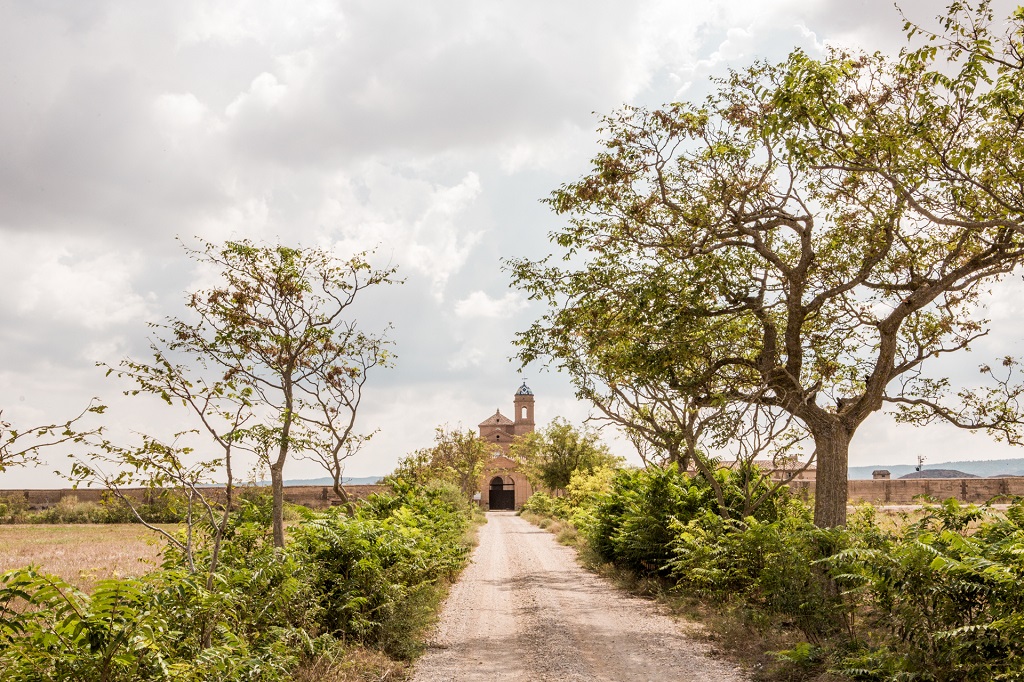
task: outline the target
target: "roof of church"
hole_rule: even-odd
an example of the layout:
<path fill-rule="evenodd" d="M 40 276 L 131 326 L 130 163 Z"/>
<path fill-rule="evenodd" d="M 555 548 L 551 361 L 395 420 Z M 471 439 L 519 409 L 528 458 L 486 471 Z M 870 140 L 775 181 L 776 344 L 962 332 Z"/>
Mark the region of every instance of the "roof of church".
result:
<path fill-rule="evenodd" d="M 500 410 L 496 410 L 495 414 L 480 423 L 479 426 L 498 425 L 513 425 L 514 423 L 511 419 L 501 414 Z"/>
<path fill-rule="evenodd" d="M 528 387 L 525 381 L 524 381 L 520 388 L 517 390 L 516 395 L 534 395 L 532 390 Z"/>

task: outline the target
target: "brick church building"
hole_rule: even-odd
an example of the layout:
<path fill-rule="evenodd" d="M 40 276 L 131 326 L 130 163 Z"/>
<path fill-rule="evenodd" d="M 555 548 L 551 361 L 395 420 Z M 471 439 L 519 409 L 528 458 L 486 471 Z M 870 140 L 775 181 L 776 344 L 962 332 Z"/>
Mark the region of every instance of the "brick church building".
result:
<path fill-rule="evenodd" d="M 481 493 L 480 505 L 486 510 L 518 510 L 534 491 L 526 476 L 519 469 L 519 464 L 506 456 L 515 438 L 534 432 L 535 428 L 534 411 L 534 394 L 524 381 L 514 395 L 513 419 L 503 415 L 499 409 L 492 415 L 479 424 L 479 437 L 486 442 L 494 444 L 501 454 L 489 461 L 484 469 L 479 486 Z"/>

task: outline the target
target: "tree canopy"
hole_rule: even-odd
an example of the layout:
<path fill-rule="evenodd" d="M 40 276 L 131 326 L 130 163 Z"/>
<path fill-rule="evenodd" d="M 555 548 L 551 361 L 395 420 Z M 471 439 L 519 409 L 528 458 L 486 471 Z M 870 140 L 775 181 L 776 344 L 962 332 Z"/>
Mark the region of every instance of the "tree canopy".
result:
<path fill-rule="evenodd" d="M 653 387 L 662 398 L 708 407 L 729 403 L 755 406 L 793 416 L 811 435 L 817 460 L 815 522 L 826 527 L 845 523 L 849 444 L 865 418 L 889 404 L 911 422 L 936 418 L 1018 440 L 1021 421 L 1013 410 L 1003 409 L 1015 390 L 1007 380 L 986 391 L 948 396 L 948 384 L 924 373 L 936 358 L 965 350 L 989 329 L 982 310 L 988 286 L 1020 268 L 1024 253 L 1024 8 L 1017 10 L 1000 30 L 986 2 L 975 9 L 953 4 L 934 33 L 908 23 L 907 33 L 927 40 L 895 57 L 832 50 L 818 60 L 797 49 L 781 64 L 757 63 L 722 80 L 703 103 L 674 103 L 654 111 L 630 106 L 603 118 L 603 147 L 587 176 L 556 189 L 547 202 L 569 221 L 552 239 L 566 251 L 564 260 L 510 261 L 515 283 L 549 305 L 548 312 L 518 338 L 522 362 L 548 358 L 568 371 L 581 394 L 611 394 L 621 385 Z"/>
<path fill-rule="evenodd" d="M 497 446 L 480 439 L 472 429 L 450 428 L 446 426 L 438 426 L 435 431 L 434 446 L 417 450 L 401 460 L 393 475 L 416 483 L 435 481 L 447 482 L 459 488 L 468 501 L 479 489 L 479 480 L 487 462 L 498 453 Z"/>
<path fill-rule="evenodd" d="M 343 259 L 324 249 L 259 244 L 246 240 L 217 245 L 203 242 L 201 249 L 186 249 L 193 259 L 214 269 L 221 279 L 215 286 L 190 294 L 187 304 L 195 319 L 171 318 L 166 350 L 183 353 L 201 366 L 215 368 L 222 376 L 220 382 L 243 388 L 259 419 L 233 438 L 248 440 L 265 458 L 272 477 L 274 544 L 283 547 L 283 471 L 290 452 L 315 449 L 314 459 L 330 470 L 339 493 L 343 462 L 365 439 L 352 429 L 368 371 L 390 363 L 391 353 L 385 335 L 362 331 L 350 313 L 361 291 L 394 281 L 395 268 L 373 268 L 365 252 Z"/>
<path fill-rule="evenodd" d="M 510 450 L 510 456 L 524 464 L 530 478 L 542 484 L 550 490 L 566 489 L 574 472 L 592 472 L 597 468 L 618 466 L 622 459 L 612 454 L 605 444 L 601 443 L 597 432 L 588 428 L 578 429 L 564 419 L 555 418 L 546 428 L 515 439 Z"/>

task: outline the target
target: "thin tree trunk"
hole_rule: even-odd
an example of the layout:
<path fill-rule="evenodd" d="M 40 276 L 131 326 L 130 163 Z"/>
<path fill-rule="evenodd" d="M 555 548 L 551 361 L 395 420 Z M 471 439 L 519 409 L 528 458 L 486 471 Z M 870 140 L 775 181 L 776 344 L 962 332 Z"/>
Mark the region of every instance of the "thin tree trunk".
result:
<path fill-rule="evenodd" d="M 826 426 L 811 427 L 816 449 L 817 469 L 815 487 L 815 499 L 814 522 L 817 527 L 828 528 L 846 525 L 848 492 L 848 460 L 851 435 L 839 424 L 833 423 Z"/>
<path fill-rule="evenodd" d="M 285 544 L 283 521 L 283 465 L 274 464 L 270 468 L 272 487 L 272 508 L 274 545 L 279 548 L 283 548 Z"/>
<path fill-rule="evenodd" d="M 349 497 L 342 484 L 339 476 L 333 476 L 333 489 L 336 495 L 342 503 L 345 509 L 346 516 L 350 518 L 354 517 L 355 509 L 349 498 Z"/>

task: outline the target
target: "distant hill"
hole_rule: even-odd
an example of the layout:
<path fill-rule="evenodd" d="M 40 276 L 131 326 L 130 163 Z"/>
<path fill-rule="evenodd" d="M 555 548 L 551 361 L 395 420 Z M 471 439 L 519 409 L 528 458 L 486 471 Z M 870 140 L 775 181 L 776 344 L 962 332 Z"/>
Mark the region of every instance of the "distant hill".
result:
<path fill-rule="evenodd" d="M 298 486 L 333 486 L 333 479 L 330 477 L 322 477 L 313 479 L 289 479 L 284 481 L 285 487 Z M 371 476 L 367 477 L 343 478 L 343 485 L 369 485 L 378 483 L 383 476 Z M 270 481 L 261 481 L 256 484 L 259 486 L 270 486 Z"/>
<path fill-rule="evenodd" d="M 921 471 L 914 471 L 899 477 L 899 479 L 950 479 L 973 478 L 980 478 L 979 476 L 961 471 L 952 469 L 945 469 L 924 467 Z"/>
<path fill-rule="evenodd" d="M 1024 458 L 1018 459 L 987 460 L 977 461 L 959 461 L 936 463 L 925 462 L 924 470 L 938 470 L 942 469 L 955 470 L 983 478 L 1003 475 L 1024 476 Z M 889 464 L 878 464 L 870 466 L 849 467 L 848 472 L 849 479 L 871 479 L 873 470 L 885 469 L 890 471 L 891 478 L 896 479 L 908 474 L 915 472 L 915 465 Z"/>
<path fill-rule="evenodd" d="M 329 486 L 333 485 L 333 480 L 330 476 L 312 479 L 300 479 L 286 480 L 284 484 L 287 486 L 311 486 L 322 485 Z M 371 477 L 343 478 L 343 485 L 363 485 L 376 484 L 384 476 L 369 476 Z"/>

